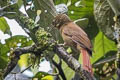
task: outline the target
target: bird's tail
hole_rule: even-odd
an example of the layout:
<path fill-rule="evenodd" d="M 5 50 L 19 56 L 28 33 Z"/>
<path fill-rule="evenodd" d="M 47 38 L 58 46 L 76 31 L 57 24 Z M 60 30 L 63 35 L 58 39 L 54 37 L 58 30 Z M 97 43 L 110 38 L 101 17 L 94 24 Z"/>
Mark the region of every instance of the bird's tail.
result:
<path fill-rule="evenodd" d="M 91 73 L 91 75 L 93 75 L 92 64 L 91 66 L 90 60 L 90 56 L 87 51 L 88 50 L 82 49 L 81 48 L 81 53 L 82 59 L 83 69 L 84 69 Z"/>

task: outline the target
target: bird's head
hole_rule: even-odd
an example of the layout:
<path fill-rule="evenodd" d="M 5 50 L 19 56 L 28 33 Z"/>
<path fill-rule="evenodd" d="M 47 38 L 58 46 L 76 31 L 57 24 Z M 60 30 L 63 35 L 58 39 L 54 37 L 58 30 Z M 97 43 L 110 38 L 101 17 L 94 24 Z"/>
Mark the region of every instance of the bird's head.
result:
<path fill-rule="evenodd" d="M 60 27 L 64 24 L 69 23 L 67 22 L 72 22 L 72 20 L 65 14 L 58 14 L 53 20 L 52 25 L 57 28 L 60 29 Z"/>

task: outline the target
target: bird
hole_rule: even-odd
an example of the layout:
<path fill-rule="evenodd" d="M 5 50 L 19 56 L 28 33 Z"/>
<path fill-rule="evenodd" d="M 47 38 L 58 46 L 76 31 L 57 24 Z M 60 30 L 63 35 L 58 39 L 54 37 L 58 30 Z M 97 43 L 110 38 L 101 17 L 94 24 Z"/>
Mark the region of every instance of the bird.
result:
<path fill-rule="evenodd" d="M 82 63 L 83 69 L 87 71 L 92 75 L 93 75 L 93 71 L 92 66 L 90 60 L 90 56 L 92 56 L 92 49 L 93 47 L 89 38 L 88 37 L 88 36 L 85 31 L 76 24 L 65 14 L 57 14 L 59 15 L 55 16 L 52 22 L 52 25 L 59 30 L 64 42 L 64 46 L 65 45 L 75 48 L 73 49 L 80 51 L 78 52 L 82 54 L 80 54 L 82 57 Z M 74 54 L 76 54 L 75 52 Z"/>

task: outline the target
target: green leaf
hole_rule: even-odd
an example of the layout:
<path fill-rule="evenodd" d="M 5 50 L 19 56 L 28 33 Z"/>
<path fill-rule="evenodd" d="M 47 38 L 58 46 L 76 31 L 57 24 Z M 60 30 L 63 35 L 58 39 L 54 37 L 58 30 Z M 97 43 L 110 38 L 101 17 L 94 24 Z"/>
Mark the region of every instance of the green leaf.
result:
<path fill-rule="evenodd" d="M 111 39 L 112 40 L 114 40 L 113 31 L 114 33 L 114 28 L 112 26 L 114 25 L 114 21 L 113 18 L 115 15 L 110 6 L 109 5 L 107 0 L 95 0 L 94 5 L 94 16 L 96 20 L 98 26 L 101 30 L 106 36 L 107 37 Z"/>
<path fill-rule="evenodd" d="M 45 72 L 39 71 L 41 72 L 36 73 L 36 75 L 32 78 L 37 78 L 39 80 L 55 80 L 52 78 L 54 77 Z"/>
<path fill-rule="evenodd" d="M 20 68 L 24 67 L 24 68 L 28 66 L 28 64 L 29 54 L 24 54 L 20 56 L 20 60 L 18 62 L 19 67 L 20 65 Z"/>
<path fill-rule="evenodd" d="M 93 53 L 93 56 L 91 60 L 92 60 L 92 64 L 93 63 L 106 54 L 107 52 L 112 51 L 117 51 L 117 48 L 114 41 L 110 40 L 100 31 L 96 37 L 95 36 L 94 47 L 94 52 L 96 53 Z"/>
<path fill-rule="evenodd" d="M 7 65 L 8 61 L 5 60 L 5 57 L 0 56 L 0 69 L 5 69 L 5 68 Z M 7 58 L 6 57 L 6 59 L 7 59 Z"/>
<path fill-rule="evenodd" d="M 1 17 L 0 20 L 0 30 L 4 33 L 11 34 L 10 28 L 6 20 L 4 19 L 6 18 Z"/>
<path fill-rule="evenodd" d="M 41 79 L 42 80 L 54 80 L 53 76 L 49 75 L 46 76 Z"/>
<path fill-rule="evenodd" d="M 68 15 L 74 20 L 84 17 L 88 17 L 93 15 L 93 5 L 94 1 L 92 0 L 81 0 L 80 2 L 77 0 L 71 0 L 72 4 L 68 7 L 69 11 L 68 9 Z M 75 4 L 80 3 L 77 5 Z"/>
<path fill-rule="evenodd" d="M 69 68 L 67 64 L 62 60 L 62 65 L 61 65 L 65 75 L 67 79 L 67 80 L 71 80 L 71 79 L 74 75 L 75 72 L 70 68 Z M 54 60 L 57 62 L 59 62 L 59 58 L 56 54 L 54 57 Z"/>
<path fill-rule="evenodd" d="M 23 5 L 23 1 L 22 0 L 18 0 L 17 5 L 18 3 L 19 8 Z"/>
<path fill-rule="evenodd" d="M 18 35 L 16 36 L 12 36 L 12 37 L 5 40 L 6 44 L 7 45 L 12 48 L 19 47 L 23 47 L 28 46 L 32 44 L 32 41 L 27 37 L 22 35 Z"/>
<path fill-rule="evenodd" d="M 9 47 L 8 49 L 7 45 L 3 44 L 0 43 L 0 69 L 4 69 L 6 66 L 8 61 L 8 57 L 6 53 L 10 52 L 9 51 Z"/>
<path fill-rule="evenodd" d="M 63 60 L 62 63 L 62 68 L 64 71 L 65 77 L 66 75 L 67 80 L 72 80 L 70 79 L 74 77 L 74 73 L 76 73 L 70 68 L 68 66 Z"/>

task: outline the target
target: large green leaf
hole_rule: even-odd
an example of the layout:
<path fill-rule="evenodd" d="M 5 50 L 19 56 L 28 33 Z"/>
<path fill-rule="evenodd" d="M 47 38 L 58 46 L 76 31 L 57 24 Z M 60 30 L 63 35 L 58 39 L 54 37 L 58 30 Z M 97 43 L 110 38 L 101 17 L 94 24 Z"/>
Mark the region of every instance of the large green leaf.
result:
<path fill-rule="evenodd" d="M 62 66 L 63 69 L 66 76 L 67 80 L 72 80 L 70 79 L 74 77 L 74 73 L 76 73 L 71 69 L 69 68 L 67 64 L 63 61 Z"/>
<path fill-rule="evenodd" d="M 1 17 L 0 20 L 0 30 L 4 33 L 10 34 L 11 32 L 10 33 L 10 28 L 6 20 L 4 19 L 6 18 Z"/>
<path fill-rule="evenodd" d="M 114 40 L 114 38 L 113 34 L 114 30 L 112 26 L 114 25 L 113 17 L 115 16 L 112 10 L 107 1 L 108 0 L 95 0 L 94 5 L 94 15 L 97 22 L 98 26 L 105 35 L 112 40 Z"/>
<path fill-rule="evenodd" d="M 94 52 L 93 56 L 91 60 L 92 60 L 92 64 L 93 63 L 106 54 L 107 52 L 112 51 L 117 51 L 117 48 L 114 41 L 109 40 L 102 32 L 99 32 L 97 36 L 95 37 L 94 46 L 94 50 L 95 54 Z"/>

